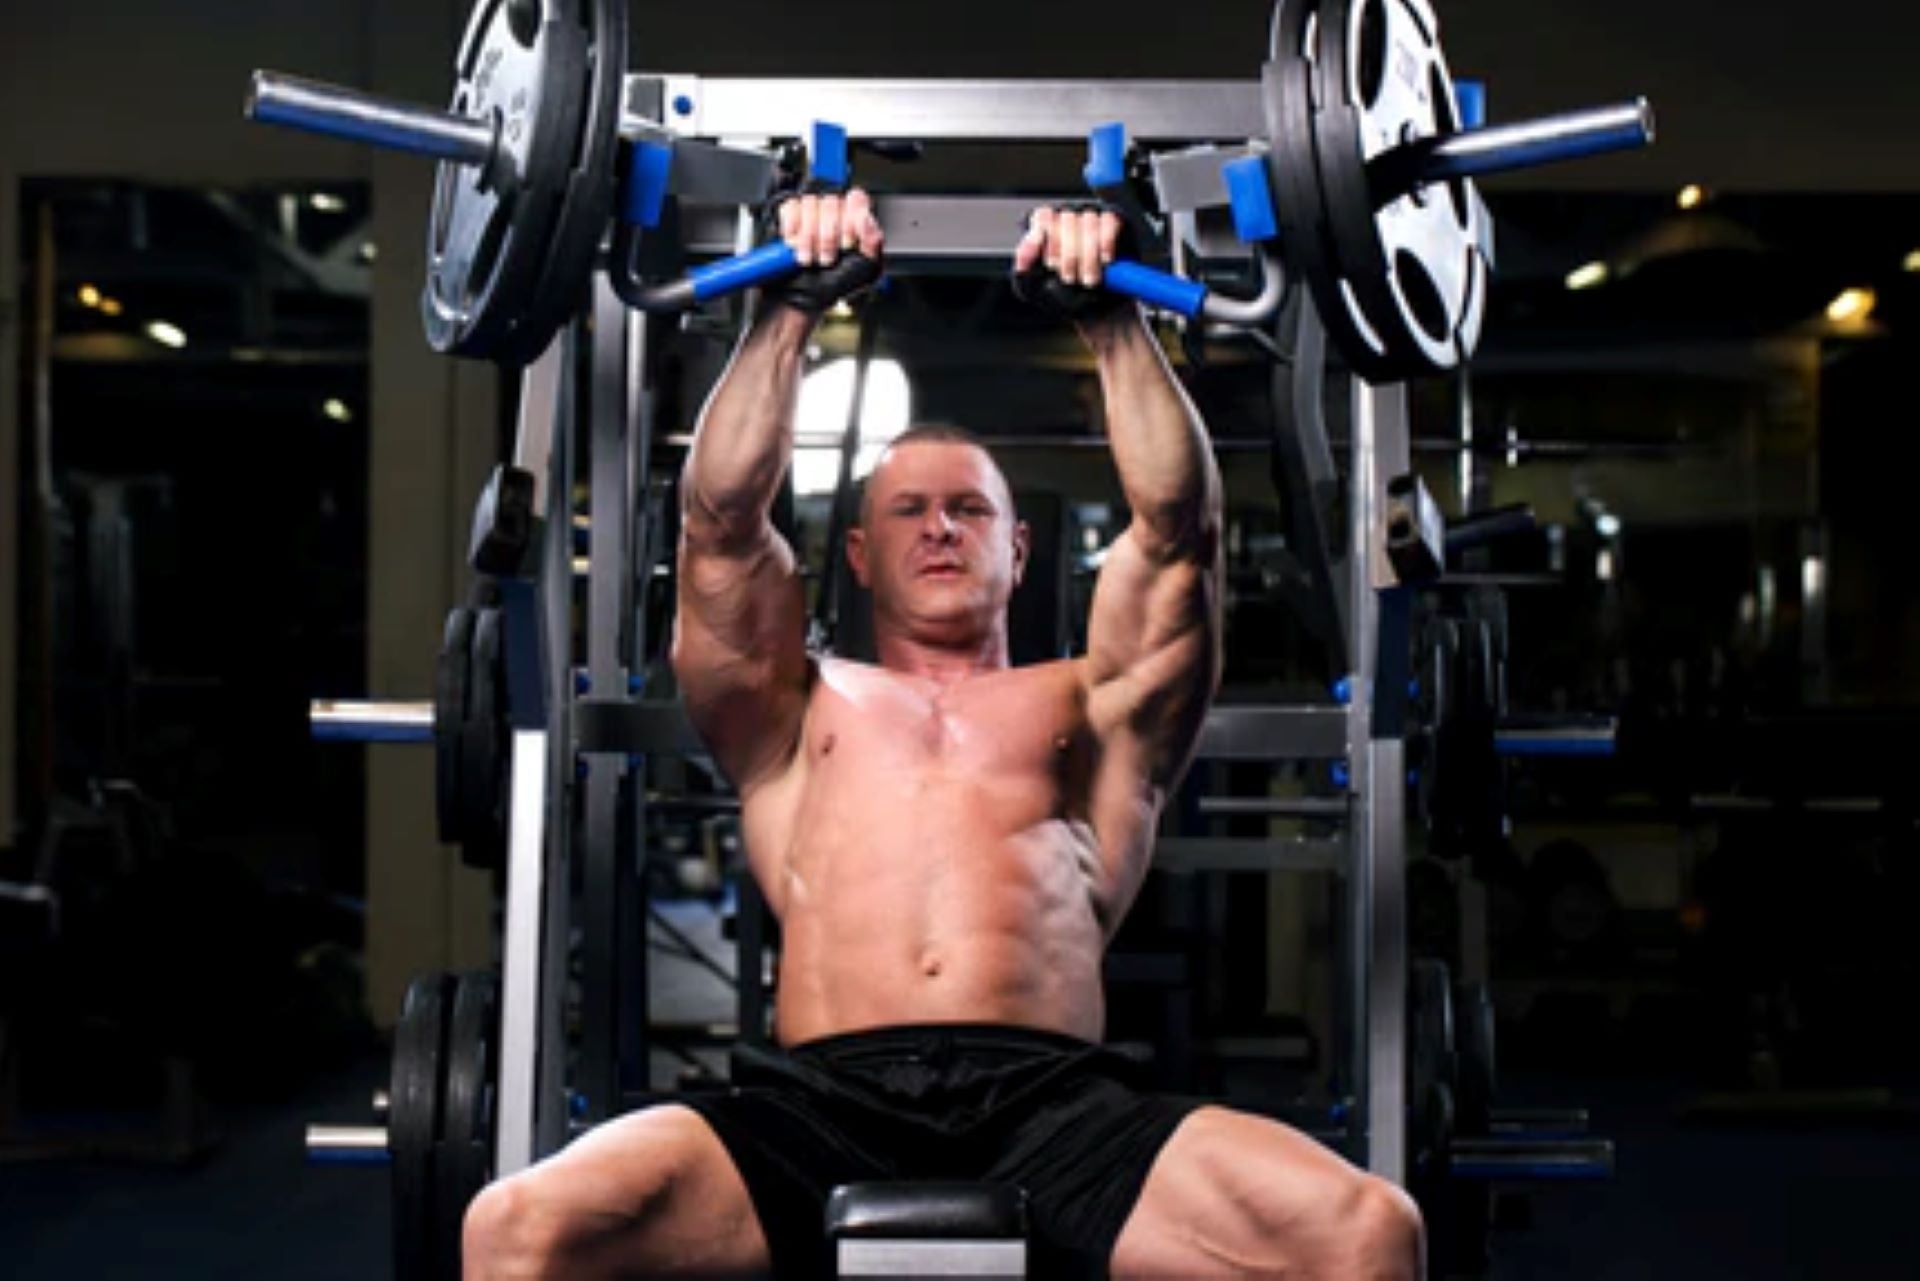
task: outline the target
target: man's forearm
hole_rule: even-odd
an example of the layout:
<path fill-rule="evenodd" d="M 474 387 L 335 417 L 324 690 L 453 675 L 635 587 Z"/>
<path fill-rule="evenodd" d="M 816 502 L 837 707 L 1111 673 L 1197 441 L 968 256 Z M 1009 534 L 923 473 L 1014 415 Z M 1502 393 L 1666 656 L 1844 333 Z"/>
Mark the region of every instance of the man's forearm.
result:
<path fill-rule="evenodd" d="M 1220 521 L 1221 486 L 1214 457 L 1200 416 L 1173 375 L 1159 346 L 1136 309 L 1129 308 L 1118 316 L 1086 327 L 1082 333 L 1095 355 L 1108 418 L 1108 437 L 1121 483 L 1139 530 L 1167 550 L 1193 544 L 1197 536 Z"/>
<path fill-rule="evenodd" d="M 792 456 L 793 422 L 812 318 L 784 305 L 767 305 L 742 340 L 700 415 L 684 478 L 685 502 L 690 510 L 738 533 L 759 526 L 767 517 Z"/>

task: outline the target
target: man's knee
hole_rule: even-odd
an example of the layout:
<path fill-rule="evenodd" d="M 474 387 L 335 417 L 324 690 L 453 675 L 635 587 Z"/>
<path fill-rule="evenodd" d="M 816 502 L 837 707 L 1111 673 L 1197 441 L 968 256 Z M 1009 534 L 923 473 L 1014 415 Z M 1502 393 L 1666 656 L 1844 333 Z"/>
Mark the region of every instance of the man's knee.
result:
<path fill-rule="evenodd" d="M 569 1229 L 567 1209 L 558 1199 L 548 1195 L 539 1177 L 531 1170 L 487 1185 L 468 1208 L 463 1224 L 462 1247 L 464 1281 L 483 1281 L 494 1277 L 541 1278 L 561 1275 L 567 1265 Z"/>
<path fill-rule="evenodd" d="M 495 1277 L 536 1278 L 582 1275 L 611 1254 L 646 1254 L 646 1225 L 662 1218 L 675 1187 L 689 1178 L 705 1155 L 698 1117 L 679 1108 L 662 1108 L 615 1122 L 583 1138 L 558 1155 L 486 1187 L 467 1209 L 462 1232 L 463 1277 L 468 1281 Z"/>
<path fill-rule="evenodd" d="M 1410 1281 L 1424 1274 L 1423 1222 L 1412 1198 L 1391 1182 L 1350 1167 L 1322 1171 L 1312 1191 L 1302 1193 L 1298 1186 L 1289 1197 L 1264 1196 L 1243 1187 L 1251 1231 L 1264 1248 L 1253 1251 L 1254 1256 L 1290 1268 L 1303 1266 L 1307 1276 L 1350 1276 Z"/>
<path fill-rule="evenodd" d="M 1305 1266 L 1309 1275 L 1411 1278 L 1421 1275 L 1424 1249 L 1422 1220 L 1413 1199 L 1395 1184 L 1358 1168 L 1302 1136 L 1261 1120 L 1215 1114 L 1204 1117 L 1204 1166 L 1231 1203 L 1243 1208 L 1250 1257 L 1285 1267 Z"/>
<path fill-rule="evenodd" d="M 1420 1213 L 1413 1199 L 1397 1185 L 1370 1174 L 1362 1174 L 1348 1194 L 1343 1218 L 1353 1251 L 1353 1261 L 1366 1276 L 1411 1277 L 1421 1276 L 1424 1253 L 1424 1229 Z"/>

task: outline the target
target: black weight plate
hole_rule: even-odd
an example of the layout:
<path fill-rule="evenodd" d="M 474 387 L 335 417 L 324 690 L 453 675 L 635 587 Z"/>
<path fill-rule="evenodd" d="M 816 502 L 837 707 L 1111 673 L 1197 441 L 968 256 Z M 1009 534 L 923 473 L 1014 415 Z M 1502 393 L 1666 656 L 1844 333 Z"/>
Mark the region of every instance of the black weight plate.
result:
<path fill-rule="evenodd" d="M 1323 325 L 1342 354 L 1367 351 L 1372 341 L 1352 304 L 1340 289 L 1338 256 L 1327 224 L 1319 161 L 1314 146 L 1312 99 L 1312 58 L 1321 0 L 1279 0 L 1272 15 L 1270 61 L 1263 70 L 1263 102 L 1269 134 L 1269 170 L 1274 184 L 1281 248 L 1293 273 L 1308 282 Z"/>
<path fill-rule="evenodd" d="M 1423 697 L 1429 709 L 1425 753 L 1420 767 L 1419 790 L 1421 816 L 1430 828 L 1436 828 L 1447 818 L 1448 788 L 1455 785 L 1453 775 L 1458 767 L 1451 758 L 1459 698 L 1460 638 L 1458 620 L 1432 616 L 1423 629 L 1424 666 L 1421 677 Z M 1430 852 L 1445 858 L 1451 851 L 1445 840 L 1430 845 Z"/>
<path fill-rule="evenodd" d="M 1461 816 L 1469 853 L 1504 837 L 1506 825 L 1505 765 L 1498 754 L 1496 740 L 1500 707 L 1500 677 L 1496 657 L 1496 643 L 1487 619 L 1471 617 L 1463 621 L 1462 734 L 1458 750 L 1468 764 L 1468 772 L 1460 781 L 1472 790 L 1460 793 L 1467 806 Z"/>
<path fill-rule="evenodd" d="M 1456 1101 L 1459 1130 L 1462 1134 L 1484 1136 L 1490 1132 L 1492 1104 L 1497 1092 L 1497 1078 L 1494 1010 L 1489 989 L 1483 981 L 1457 985 L 1454 1001 L 1457 1077 Z"/>
<path fill-rule="evenodd" d="M 462 736 L 462 857 L 469 866 L 496 869 L 504 859 L 504 791 L 510 734 L 506 721 L 503 618 L 500 609 L 490 608 L 476 612 L 469 670 L 468 708 Z"/>
<path fill-rule="evenodd" d="M 1329 218 L 1321 160 L 1315 140 L 1315 70 L 1322 12 L 1321 0 L 1279 0 L 1273 20 L 1272 60 L 1264 71 L 1264 94 L 1270 138 L 1270 167 L 1275 183 L 1283 249 L 1296 274 L 1307 280 L 1321 322 L 1347 366 L 1374 378 L 1384 371 L 1379 357 L 1384 345 L 1366 317 L 1349 281 L 1345 280 Z"/>
<path fill-rule="evenodd" d="M 444 1138 L 450 1143 L 484 1142 L 490 1150 L 493 1133 L 490 1108 L 496 1063 L 498 980 L 491 972 L 472 972 L 461 977 L 455 994 L 449 1034 Z"/>
<path fill-rule="evenodd" d="M 442 843 L 457 843 L 463 838 L 461 796 L 462 733 L 467 712 L 469 660 L 474 621 L 473 611 L 458 606 L 448 613 L 436 666 L 433 738 L 435 753 L 435 796 L 438 837 Z"/>
<path fill-rule="evenodd" d="M 1498 588 L 1489 587 L 1475 590 L 1466 600 L 1468 617 L 1480 620 L 1487 632 L 1490 660 L 1490 703 L 1496 720 L 1505 716 L 1507 708 L 1506 683 L 1510 645 L 1510 617 L 1505 593 Z"/>
<path fill-rule="evenodd" d="M 1451 1131 L 1455 1048 L 1451 981 L 1446 963 L 1430 958 L 1418 958 L 1410 966 L 1408 989 L 1408 1103 L 1411 1110 L 1410 1128 L 1416 1144 L 1431 1153 L 1442 1147 L 1441 1136 Z"/>
<path fill-rule="evenodd" d="M 1481 853 L 1503 839 L 1505 828 L 1504 766 L 1496 752 L 1498 677 L 1493 658 L 1493 638 L 1484 618 L 1443 619 L 1440 625 L 1458 638 L 1448 670 L 1450 685 L 1433 738 L 1429 852 L 1440 858 L 1452 858 Z"/>
<path fill-rule="evenodd" d="M 1316 25 L 1314 142 L 1328 222 L 1339 264 L 1339 277 L 1371 339 L 1355 354 L 1354 367 L 1376 382 L 1451 369 L 1473 351 L 1484 312 L 1488 273 L 1486 213 L 1471 182 L 1463 179 L 1422 186 L 1399 196 L 1381 189 L 1379 160 L 1403 145 L 1459 131 L 1453 83 L 1438 41 L 1437 20 L 1424 0 L 1325 0 Z"/>
<path fill-rule="evenodd" d="M 453 1281 L 459 1279 L 461 1230 L 467 1208 L 491 1178 L 498 983 L 492 973 L 478 972 L 461 976 L 454 993 L 446 1054 L 444 1115 L 434 1188 L 437 1257 L 443 1275 Z"/>
<path fill-rule="evenodd" d="M 576 148 L 587 70 L 587 34 L 563 0 L 547 0 L 531 43 L 519 38 L 506 0 L 478 0 L 459 48 L 452 111 L 496 126 L 495 156 L 488 166 L 440 163 L 429 224 L 427 277 L 422 297 L 423 322 L 429 343 L 438 351 L 487 359 L 509 341 L 527 308 L 549 250 L 548 237 L 559 208 Z"/>
<path fill-rule="evenodd" d="M 408 989 L 395 1031 L 389 1090 L 388 1146 L 392 1164 L 392 1226 L 395 1276 L 403 1281 L 427 1277 L 433 1264 L 435 1150 L 442 1121 L 444 1098 L 444 1050 L 448 1028 L 450 976 L 436 973 L 417 977 Z"/>
<path fill-rule="evenodd" d="M 626 0 L 571 0 L 581 6 L 580 18 L 588 36 L 589 77 L 576 154 L 564 182 L 564 193 L 549 241 L 549 253 L 521 319 L 494 357 L 502 363 L 521 365 L 535 360 L 582 305 L 599 245 L 611 219 L 616 193 L 616 156 L 622 85 L 625 79 L 628 25 Z"/>

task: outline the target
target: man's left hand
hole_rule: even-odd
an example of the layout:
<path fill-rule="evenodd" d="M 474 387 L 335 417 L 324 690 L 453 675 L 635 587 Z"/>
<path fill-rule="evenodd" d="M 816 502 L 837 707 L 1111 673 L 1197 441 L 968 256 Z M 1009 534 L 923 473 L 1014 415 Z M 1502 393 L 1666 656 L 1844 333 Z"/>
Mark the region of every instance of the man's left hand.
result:
<path fill-rule="evenodd" d="M 1131 300 L 1102 288 L 1106 266 L 1116 259 L 1126 227 L 1118 213 L 1108 208 L 1083 206 L 1037 207 L 1028 217 L 1027 232 L 1016 248 L 1014 259 L 1015 293 L 1079 323 L 1121 315 L 1134 309 Z"/>

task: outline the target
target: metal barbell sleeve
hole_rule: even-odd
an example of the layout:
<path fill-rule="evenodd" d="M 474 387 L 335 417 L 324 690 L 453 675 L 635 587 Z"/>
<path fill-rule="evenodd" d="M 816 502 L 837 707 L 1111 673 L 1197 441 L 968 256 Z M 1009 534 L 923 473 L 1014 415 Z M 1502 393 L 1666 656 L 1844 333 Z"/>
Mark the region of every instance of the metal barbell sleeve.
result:
<path fill-rule="evenodd" d="M 333 138 L 475 166 L 486 166 L 495 154 L 497 126 L 493 123 L 323 82 L 260 69 L 253 74 L 244 108 L 245 116 L 255 121 L 317 133 Z"/>

